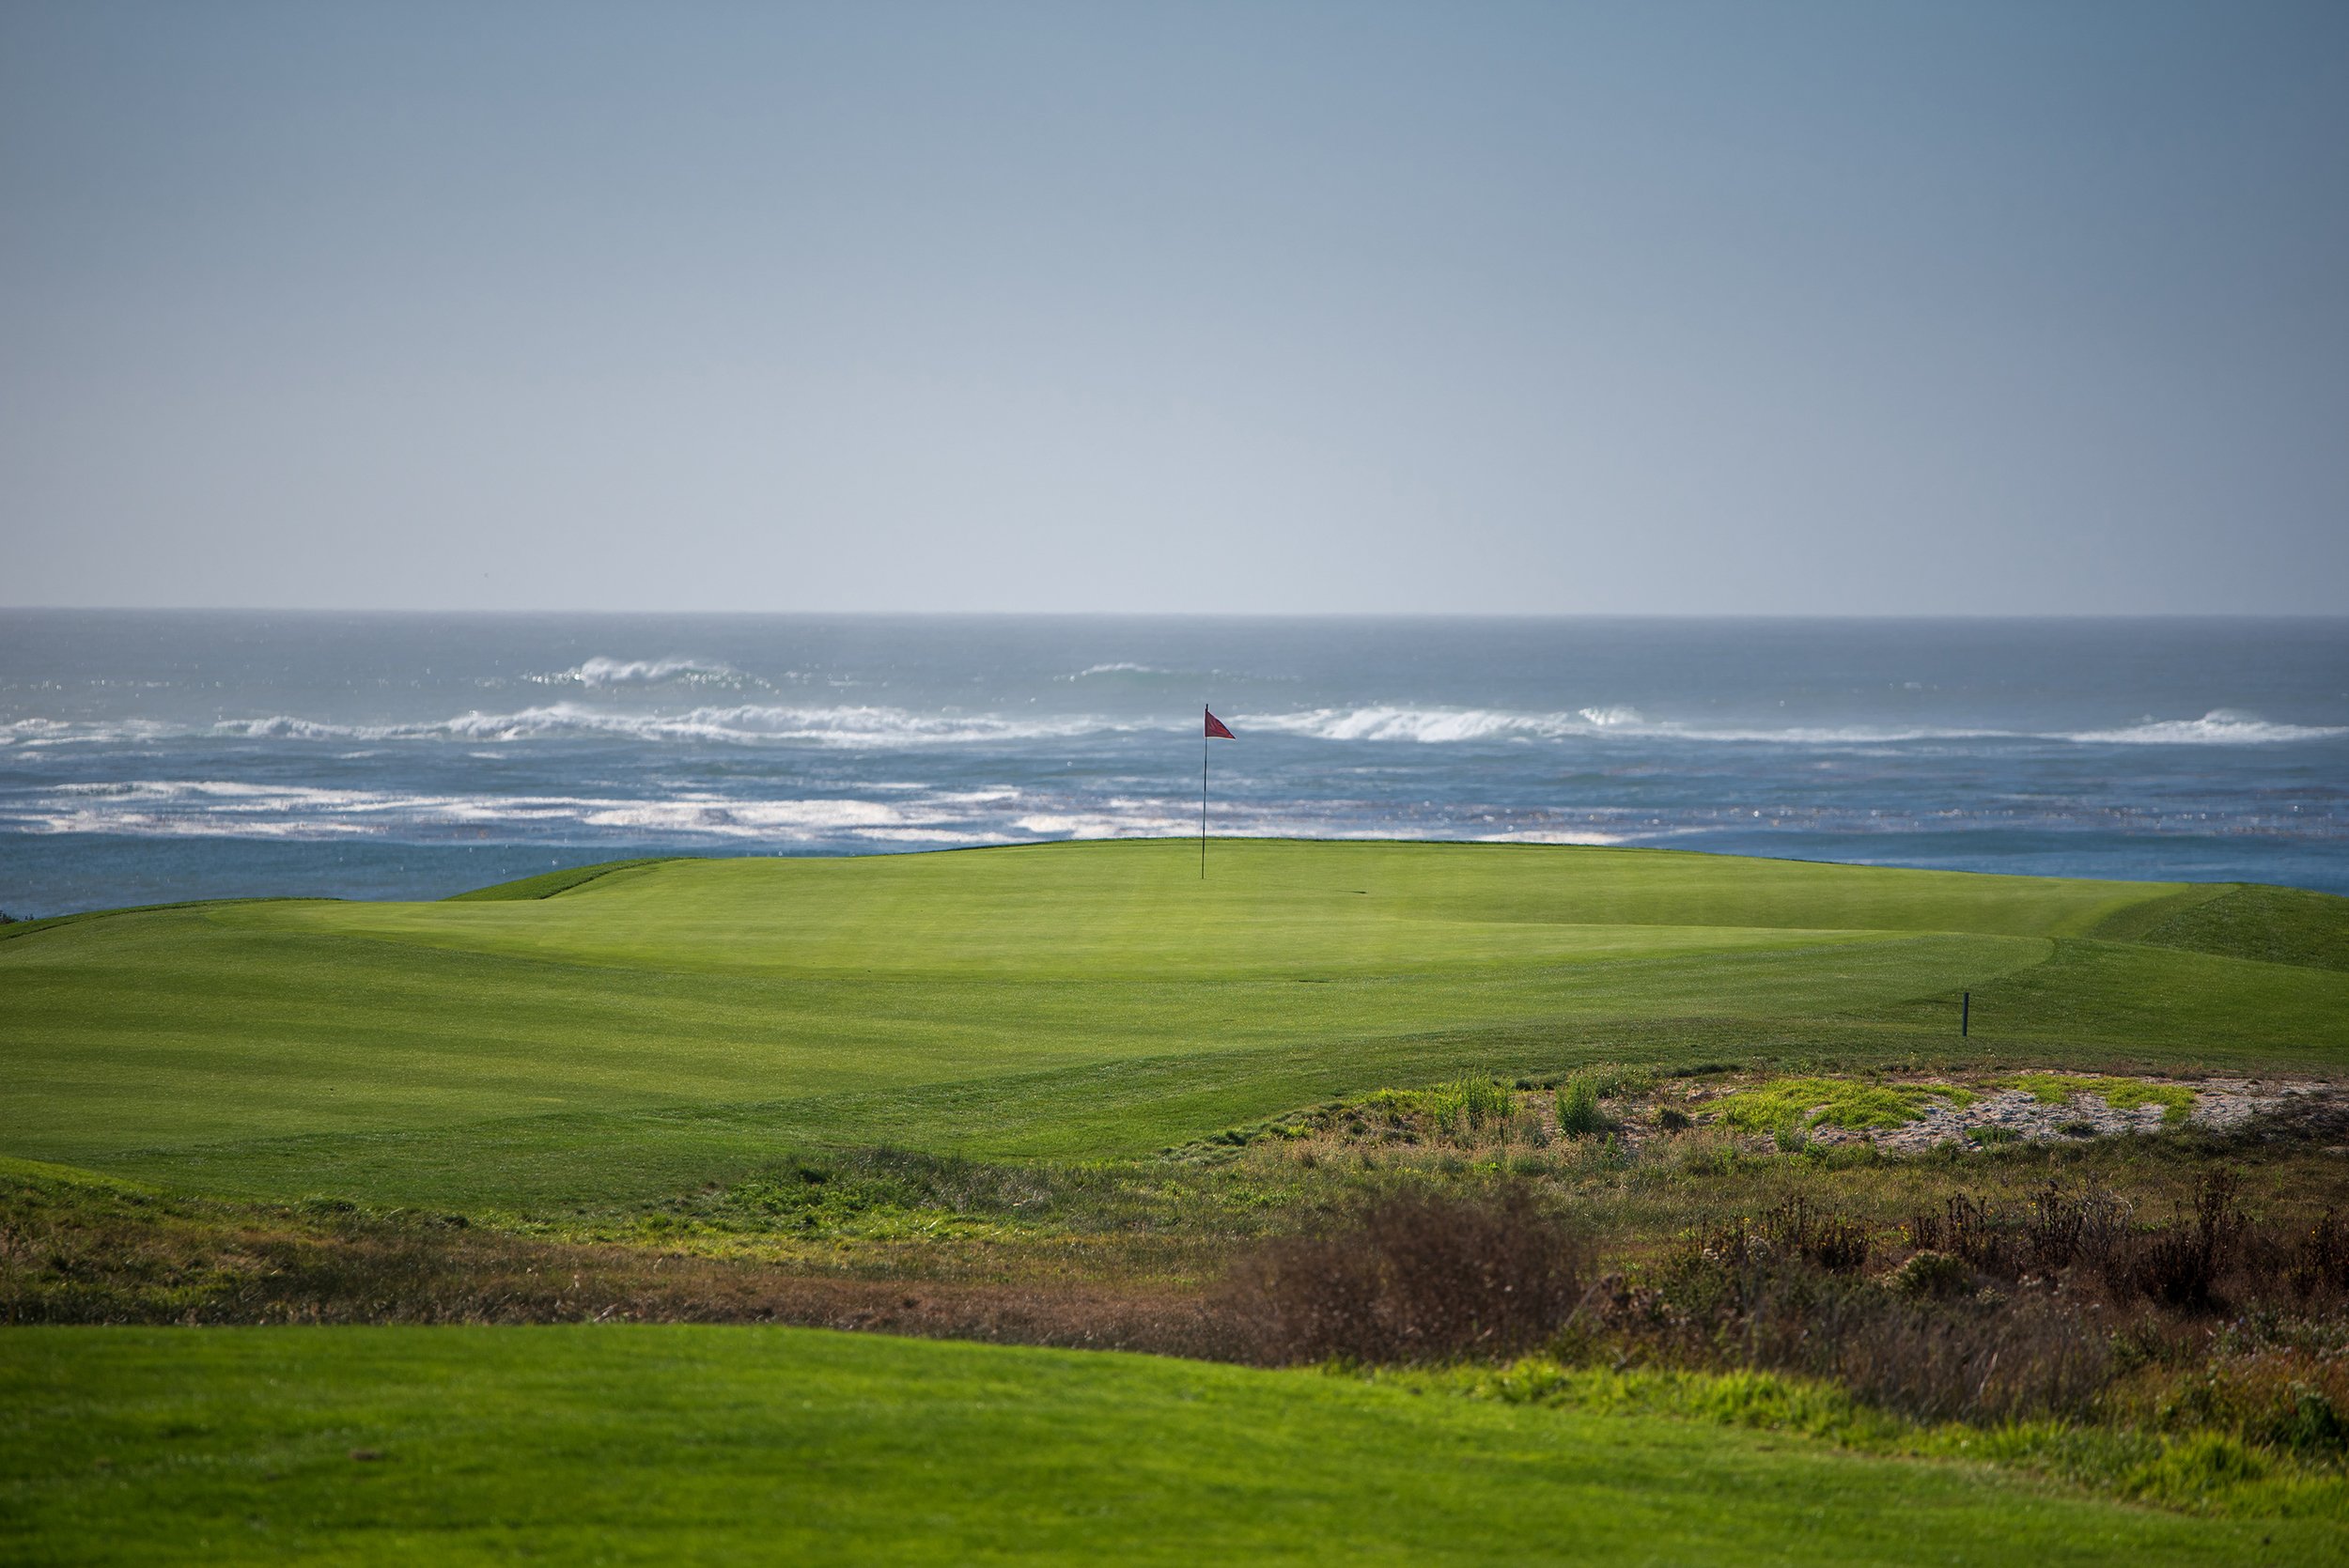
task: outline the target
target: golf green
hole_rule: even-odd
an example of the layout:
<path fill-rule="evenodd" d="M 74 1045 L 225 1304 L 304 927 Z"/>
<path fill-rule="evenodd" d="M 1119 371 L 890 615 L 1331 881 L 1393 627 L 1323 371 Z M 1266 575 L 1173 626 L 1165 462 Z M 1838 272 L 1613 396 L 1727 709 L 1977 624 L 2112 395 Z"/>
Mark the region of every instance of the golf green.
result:
<path fill-rule="evenodd" d="M 2007 877 L 1595 848 L 1384 843 L 1218 842 L 1204 880 L 1194 845 L 1149 840 L 869 858 L 642 862 L 428 905 L 264 901 L 124 911 L 35 924 L 0 940 L 0 1044 L 11 1090 L 0 1102 L 0 1151 L 191 1188 L 274 1198 L 321 1193 L 510 1212 L 640 1198 L 732 1175 L 797 1144 L 878 1142 L 998 1156 L 1077 1157 L 1143 1154 L 1330 1096 L 1469 1072 L 1550 1072 L 1595 1061 L 1977 1062 L 2212 1068 L 2320 1068 L 2349 1060 L 2349 976 L 2334 961 L 2349 902 L 2253 889 Z M 1974 1034 L 1958 1038 L 1958 993 L 1972 992 Z"/>

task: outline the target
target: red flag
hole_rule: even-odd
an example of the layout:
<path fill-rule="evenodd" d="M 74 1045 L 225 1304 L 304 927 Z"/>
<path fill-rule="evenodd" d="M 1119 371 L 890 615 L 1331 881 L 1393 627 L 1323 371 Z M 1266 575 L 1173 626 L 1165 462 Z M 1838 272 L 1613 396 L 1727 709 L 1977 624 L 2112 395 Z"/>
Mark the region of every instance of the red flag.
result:
<path fill-rule="evenodd" d="M 1236 738 L 1231 730 L 1209 710 L 1206 711 L 1205 733 L 1206 737 Z"/>

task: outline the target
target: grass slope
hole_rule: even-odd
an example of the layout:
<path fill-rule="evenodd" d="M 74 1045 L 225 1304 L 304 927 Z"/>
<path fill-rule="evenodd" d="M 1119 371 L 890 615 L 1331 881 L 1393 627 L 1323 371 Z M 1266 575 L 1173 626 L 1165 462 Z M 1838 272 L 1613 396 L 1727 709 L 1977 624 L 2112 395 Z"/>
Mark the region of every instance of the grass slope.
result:
<path fill-rule="evenodd" d="M 1100 1353 L 1062 1353 L 786 1330 L 669 1327 L 522 1329 L 15 1330 L 0 1343 L 0 1555 L 14 1562 L 476 1561 L 531 1553 L 597 1561 L 1203 1561 L 2038 1563 L 2338 1560 L 2339 1527 L 2326 1520 L 2198 1518 L 2131 1508 L 1971 1466 L 1862 1457 L 1797 1438 L 1646 1416 L 1532 1407 L 1301 1372 L 1269 1373 Z"/>
<path fill-rule="evenodd" d="M 754 1167 L 793 1142 L 879 1143 L 1000 1156 L 1090 1157 L 1144 1152 L 1309 1101 L 1473 1069 L 1546 1073 L 1594 1060 L 1870 1062 L 1952 1055 L 2028 1064 L 2324 1068 L 2349 1060 L 2349 974 L 2329 963 L 2349 928 L 2349 901 L 2240 890 L 1960 875 L 1649 852 L 1488 845 L 1219 843 L 1209 880 L 1179 843 L 1101 843 L 863 859 L 642 862 L 529 879 L 479 899 L 412 905 L 283 901 L 217 904 L 77 918 L 0 941 L 0 1152 L 214 1190 L 287 1198 L 319 1191 L 506 1212 L 672 1192 Z M 1954 1039 L 1954 993 L 1974 992 L 1975 1038 Z"/>

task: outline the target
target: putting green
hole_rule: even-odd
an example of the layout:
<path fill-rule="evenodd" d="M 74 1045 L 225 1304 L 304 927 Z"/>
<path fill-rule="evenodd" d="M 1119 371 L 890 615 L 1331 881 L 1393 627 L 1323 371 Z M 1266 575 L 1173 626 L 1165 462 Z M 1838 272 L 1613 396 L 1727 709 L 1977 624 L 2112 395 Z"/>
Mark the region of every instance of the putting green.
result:
<path fill-rule="evenodd" d="M 796 1143 L 881 1141 L 1002 1155 L 1137 1154 L 1328 1096 L 1471 1070 L 1553 1071 L 1590 1060 L 1885 1060 L 1957 1054 L 2033 1063 L 2325 1067 L 2349 1059 L 2349 971 L 2224 951 L 2241 922 L 2190 919 L 2231 890 L 1906 871 L 1663 853 L 1516 846 L 1219 842 L 1204 882 L 1191 845 L 1132 841 L 858 859 L 665 861 L 439 904 L 230 903 L 73 918 L 0 939 L 0 1152 L 227 1192 L 287 1197 L 317 1192 L 510 1210 L 639 1199 L 740 1172 Z M 2349 901 L 2295 895 L 2285 941 L 2263 925 L 2259 952 L 2332 953 Z M 1975 993 L 1976 1037 L 1954 1037 L 1959 990 Z"/>

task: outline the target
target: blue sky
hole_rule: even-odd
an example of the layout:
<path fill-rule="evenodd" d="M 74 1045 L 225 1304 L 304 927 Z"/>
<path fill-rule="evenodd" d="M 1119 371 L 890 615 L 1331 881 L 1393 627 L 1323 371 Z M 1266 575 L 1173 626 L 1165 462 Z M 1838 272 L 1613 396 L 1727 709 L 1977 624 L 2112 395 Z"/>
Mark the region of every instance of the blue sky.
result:
<path fill-rule="evenodd" d="M 2328 5 L 566 5 L 16 4 L 0 7 L 0 603 L 509 608 L 1786 613 L 2326 613 L 2349 607 L 2349 8 Z"/>

